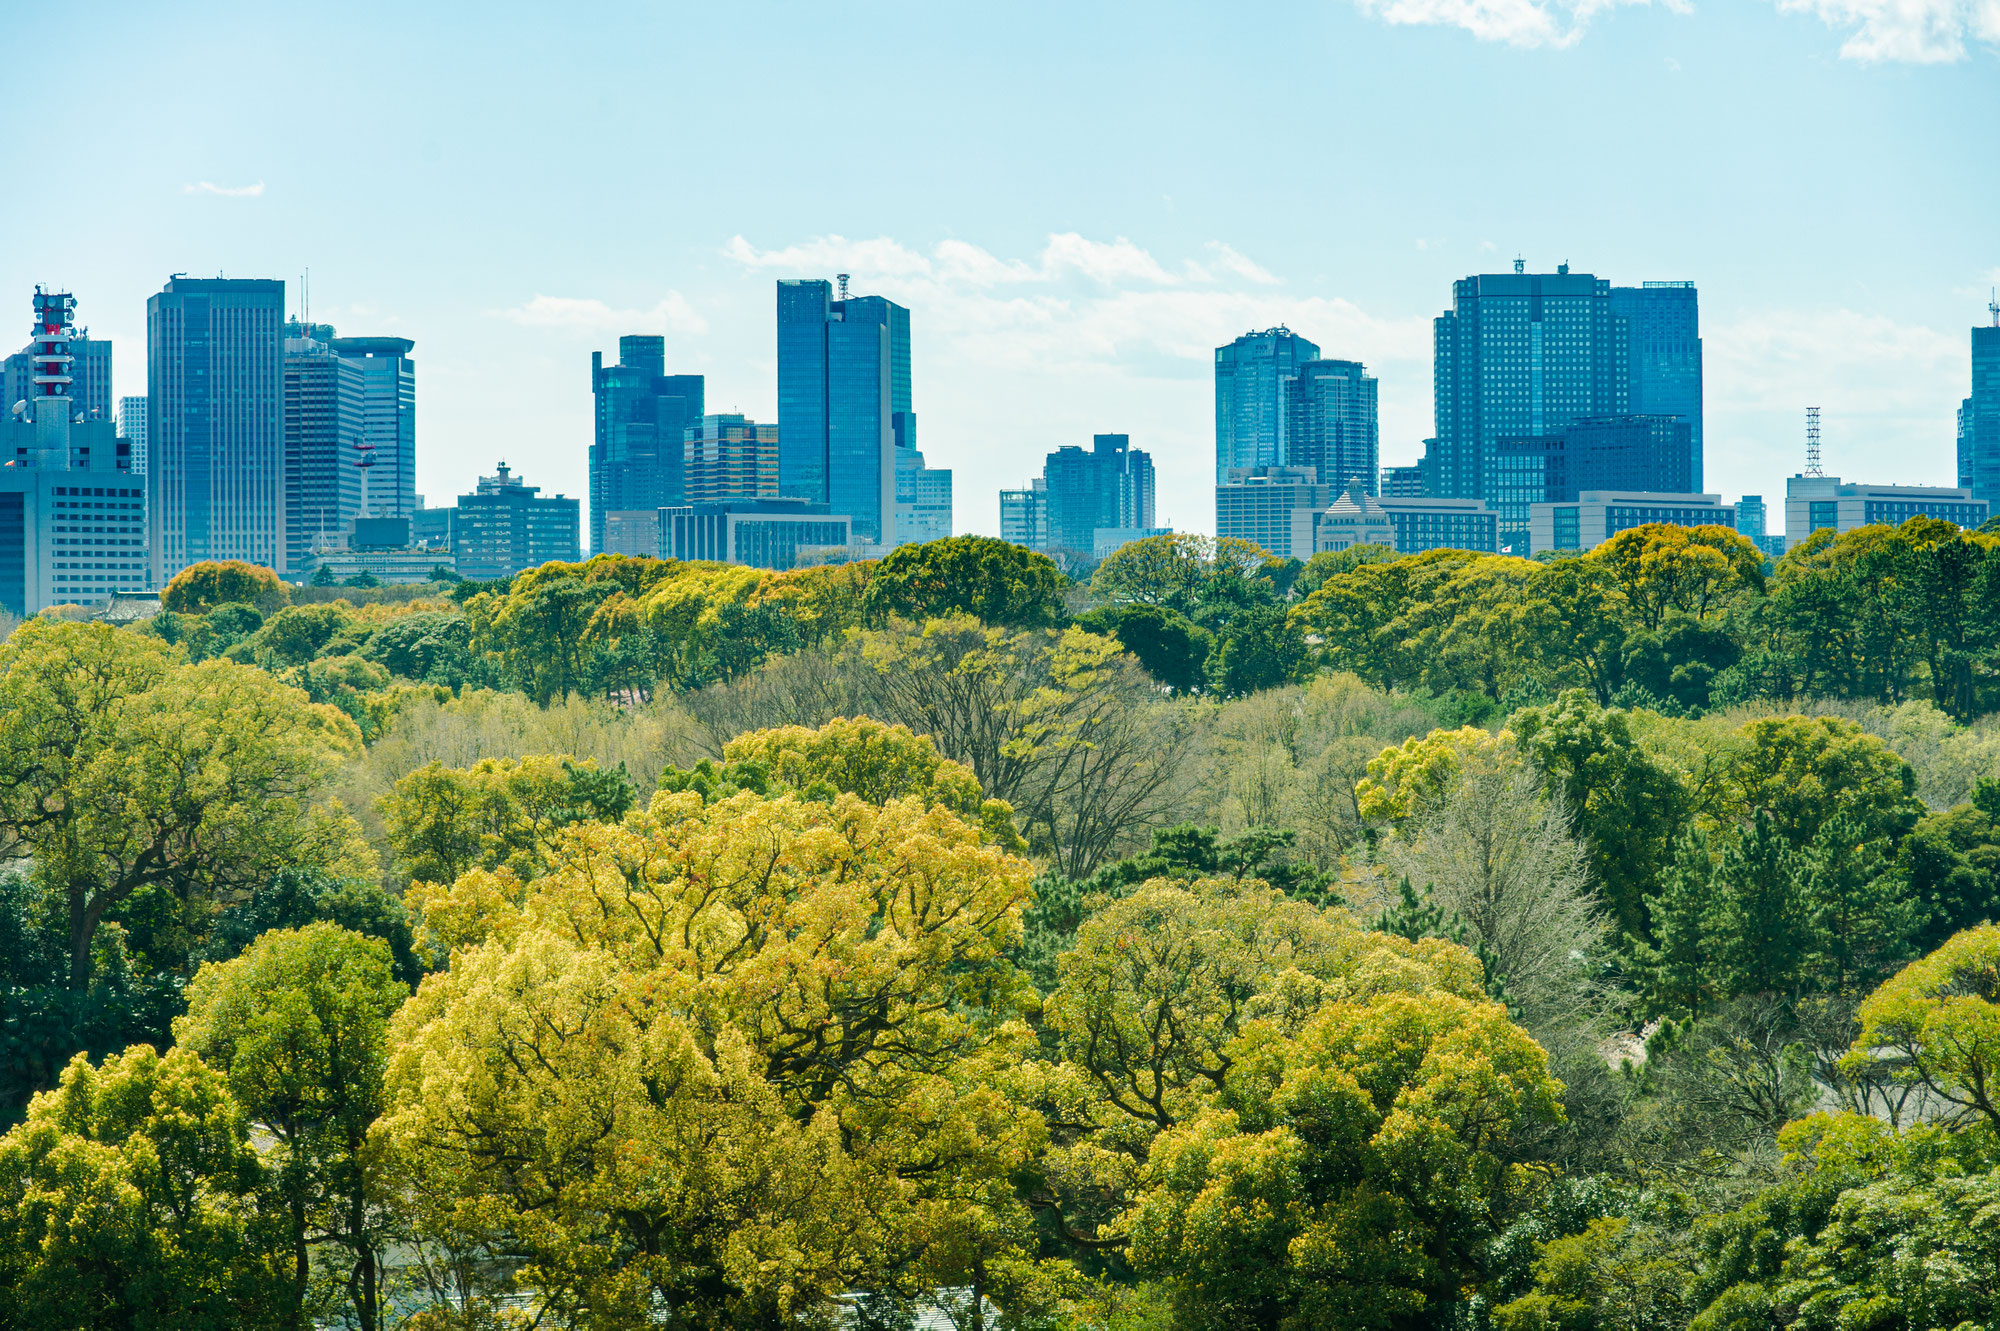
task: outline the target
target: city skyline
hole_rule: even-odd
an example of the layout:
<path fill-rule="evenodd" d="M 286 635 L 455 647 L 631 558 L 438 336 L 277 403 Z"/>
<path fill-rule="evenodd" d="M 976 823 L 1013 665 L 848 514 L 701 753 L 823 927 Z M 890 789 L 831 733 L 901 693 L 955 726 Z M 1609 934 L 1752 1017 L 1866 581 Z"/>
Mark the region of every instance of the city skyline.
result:
<path fill-rule="evenodd" d="M 777 419 L 768 283 L 850 272 L 855 287 L 915 310 L 928 465 L 956 469 L 956 530 L 996 531 L 993 497 L 1052 449 L 1105 430 L 1126 433 L 1157 460 L 1160 520 L 1195 531 L 1212 523 L 1212 348 L 1282 322 L 1379 379 L 1382 464 L 1416 462 L 1432 416 L 1428 323 L 1465 275 L 1563 263 L 1625 283 L 1687 279 L 1700 285 L 1706 355 L 1705 488 L 1774 495 L 1801 460 L 1803 407 L 1823 407 L 1828 469 L 1873 481 L 1951 484 L 1958 406 L 1970 391 L 1968 338 L 2000 273 L 1991 219 L 2000 200 L 1977 126 L 2000 121 L 1995 49 L 1955 20 L 1899 27 L 1886 5 L 1859 29 L 1749 3 L 1685 13 L 1629 6 L 1592 12 L 1523 3 L 1478 11 L 1526 18 L 1470 32 L 1338 6 L 1308 16 L 1279 50 L 1195 9 L 1167 6 L 1135 24 L 1117 10 L 1030 7 L 1004 34 L 976 34 L 965 19 L 895 5 L 860 15 L 605 13 L 625 38 L 610 45 L 523 10 L 495 10 L 477 73 L 449 58 L 464 34 L 452 15 L 370 12 L 330 35 L 297 16 L 211 5 L 207 22 L 119 9 L 114 39 L 73 62 L 73 150 L 107 169 L 78 173 L 57 246 L 28 195 L 0 206 L 0 290 L 57 284 L 83 301 L 92 337 L 116 340 L 114 399 L 144 390 L 144 302 L 173 271 L 282 279 L 295 316 L 309 268 L 315 321 L 419 342 L 425 384 L 416 490 L 436 500 L 465 491 L 502 454 L 555 490 L 585 495 L 591 426 L 587 357 L 629 334 L 661 336 L 675 372 L 707 375 L 709 410 Z M 147 80 L 145 70 L 215 58 L 218 50 L 312 92 L 381 150 L 349 158 L 244 113 L 228 80 Z M 1296 122 L 1357 124 L 1337 185 L 1296 169 L 1298 143 L 1234 133 L 1234 110 L 1270 86 L 1289 88 Z M 790 93 L 751 107 L 715 95 L 727 70 L 754 57 L 783 85 L 833 83 L 836 69 L 899 54 L 897 88 L 842 87 L 848 114 L 815 122 Z M 705 54 L 673 82 L 625 77 L 667 31 Z M 741 207 L 674 208 L 675 190 L 694 182 Z M 1565 154 L 1561 180 L 1521 168 L 1534 153 Z M 24 14 L 23 40 L 55 39 L 55 19 Z M 0 103 L 27 117 L 33 85 L 23 80 Z M 628 169 L 642 146 L 661 169 Z M 171 127 L 205 124 L 198 144 Z"/>

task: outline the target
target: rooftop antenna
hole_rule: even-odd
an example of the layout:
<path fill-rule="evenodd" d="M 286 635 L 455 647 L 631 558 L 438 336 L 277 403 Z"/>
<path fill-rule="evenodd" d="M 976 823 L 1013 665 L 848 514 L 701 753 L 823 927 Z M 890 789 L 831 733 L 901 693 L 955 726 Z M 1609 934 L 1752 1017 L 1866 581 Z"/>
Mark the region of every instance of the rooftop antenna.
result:
<path fill-rule="evenodd" d="M 1806 468 L 1804 473 L 1805 477 L 1822 478 L 1825 474 L 1822 467 L 1821 452 L 1820 408 L 1816 406 L 1806 408 Z"/>
<path fill-rule="evenodd" d="M 309 267 L 305 267 L 302 277 L 302 315 L 301 322 L 310 325 L 309 277 Z"/>
<path fill-rule="evenodd" d="M 1517 254 L 1517 258 L 1513 262 L 1514 271 L 1517 275 L 1525 272 L 1525 259 Z"/>
<path fill-rule="evenodd" d="M 841 272 L 837 277 L 839 288 L 839 299 L 844 302 L 848 299 L 848 291 L 849 275 Z"/>
<path fill-rule="evenodd" d="M 2000 327 L 2000 294 L 1996 294 L 1996 289 L 1990 289 L 1988 309 L 1995 327 Z"/>

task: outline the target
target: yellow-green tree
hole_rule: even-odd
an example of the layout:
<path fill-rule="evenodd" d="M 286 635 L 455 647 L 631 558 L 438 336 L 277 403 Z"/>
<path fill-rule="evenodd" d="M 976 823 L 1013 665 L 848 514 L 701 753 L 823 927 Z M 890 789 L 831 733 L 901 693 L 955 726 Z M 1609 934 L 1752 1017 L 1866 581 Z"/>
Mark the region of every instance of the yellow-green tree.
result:
<path fill-rule="evenodd" d="M 836 718 L 818 729 L 796 726 L 769 728 L 739 736 L 724 745 L 726 763 L 756 763 L 774 782 L 804 793 L 818 786 L 854 794 L 872 805 L 910 797 L 941 806 L 986 829 L 1000 847 L 1018 852 L 1026 849 L 1013 825 L 1011 808 L 1003 801 L 987 799 L 970 767 L 943 758 L 933 743 L 903 725 L 890 725 L 864 718 Z"/>
<path fill-rule="evenodd" d="M 1189 1328 L 1387 1328 L 1447 1317 L 1478 1277 L 1481 1252 L 1521 1201 L 1521 1156 L 1512 1139 L 1524 1128 L 1561 1121 L 1560 1084 L 1549 1075 L 1547 1054 L 1495 1004 L 1444 992 L 1333 1002 L 1293 1036 L 1258 1023 L 1231 1048 L 1237 1062 L 1208 1108 L 1155 1140 L 1128 1223 L 1134 1265 L 1165 1280 L 1174 1292 L 1178 1326 Z"/>
<path fill-rule="evenodd" d="M 1912 963 L 1869 996 L 1859 1008 L 1860 1031 L 1844 1064 L 1855 1072 L 1877 1066 L 1900 1080 L 1919 1084 L 1929 1095 L 1993 1129 L 2000 1130 L 2000 927 L 1988 925 L 1960 932 L 1927 957 Z"/>
<path fill-rule="evenodd" d="M 1717 615 L 1737 592 L 1763 590 L 1763 556 L 1753 542 L 1730 528 L 1714 525 L 1688 527 L 1669 524 L 1647 524 L 1617 533 L 1587 557 L 1607 568 L 1620 590 L 1629 616 L 1641 627 L 1656 631 L 1671 611 L 1699 620 Z"/>
<path fill-rule="evenodd" d="M 191 666 L 160 641 L 109 627 L 37 621 L 18 629 L 0 648 L 0 842 L 12 855 L 32 857 L 32 872 L 68 906 L 72 988 L 90 982 L 92 940 L 107 912 L 145 887 L 164 888 L 184 900 L 251 888 L 282 867 L 324 868 L 336 876 L 365 876 L 374 866 L 353 820 L 316 800 L 337 762 L 358 752 L 359 736 L 351 720 L 254 668 L 214 660 Z"/>
<path fill-rule="evenodd" d="M 468 768 L 450 768 L 436 761 L 406 775 L 377 803 L 397 870 L 410 879 L 447 885 L 472 869 L 503 870 L 522 880 L 538 876 L 544 869 L 563 829 L 583 819 L 617 819 L 631 806 L 631 790 L 619 771 L 600 772 L 592 759 L 579 763 L 564 755 L 533 755 L 515 759 L 483 759 Z"/>
<path fill-rule="evenodd" d="M 946 808 L 906 799 L 875 807 L 847 794 L 828 802 L 742 793 L 709 804 L 687 792 L 663 794 L 619 825 L 583 825 L 559 841 L 547 873 L 509 896 L 477 870 L 447 889 L 413 888 L 420 909 L 460 920 L 450 970 L 431 977 L 392 1023 L 384 1140 L 402 1163 L 413 1203 L 434 1228 L 506 1245 L 528 1260 L 522 1276 L 572 1326 L 636 1326 L 662 1301 L 694 1325 L 824 1314 L 840 1290 L 997 1281 L 1030 1267 L 1027 1223 L 1005 1182 L 1038 1148 L 1042 1125 L 1003 1091 L 1034 1041 L 1018 1017 L 1028 989 L 1003 954 L 1016 938 L 1031 871 Z"/>
<path fill-rule="evenodd" d="M 288 1245 L 264 1194 L 265 1174 L 243 1113 L 229 1095 L 222 1076 L 186 1050 L 174 1049 L 163 1056 L 140 1044 L 93 1067 L 81 1054 L 63 1072 L 59 1087 L 34 1098 L 25 1121 L 0 1140 L 0 1323 L 12 1328 L 131 1328 L 135 1331 L 293 1330 L 299 1323 L 286 1315 Z"/>
<path fill-rule="evenodd" d="M 236 603 L 248 604 L 267 614 L 289 604 L 290 589 L 272 570 L 261 566 L 233 560 L 229 561 L 206 561 L 188 566 L 175 575 L 161 594 L 162 608 L 179 613 L 203 614 L 224 604 Z"/>

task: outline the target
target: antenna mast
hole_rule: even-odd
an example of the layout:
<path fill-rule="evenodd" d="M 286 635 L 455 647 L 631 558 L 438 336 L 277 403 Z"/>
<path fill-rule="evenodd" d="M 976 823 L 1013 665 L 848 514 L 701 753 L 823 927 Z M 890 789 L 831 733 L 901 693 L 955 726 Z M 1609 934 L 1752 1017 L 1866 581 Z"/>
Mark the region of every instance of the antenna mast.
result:
<path fill-rule="evenodd" d="M 1824 477 L 1821 459 L 1820 407 L 1812 406 L 1806 409 L 1806 467 L 1804 475 L 1808 477 Z"/>
<path fill-rule="evenodd" d="M 841 273 L 837 275 L 839 295 L 838 299 L 844 302 L 849 298 L 848 294 L 849 274 Z"/>
<path fill-rule="evenodd" d="M 2000 327 L 2000 289 L 1990 289 L 1988 309 L 1995 327 Z"/>

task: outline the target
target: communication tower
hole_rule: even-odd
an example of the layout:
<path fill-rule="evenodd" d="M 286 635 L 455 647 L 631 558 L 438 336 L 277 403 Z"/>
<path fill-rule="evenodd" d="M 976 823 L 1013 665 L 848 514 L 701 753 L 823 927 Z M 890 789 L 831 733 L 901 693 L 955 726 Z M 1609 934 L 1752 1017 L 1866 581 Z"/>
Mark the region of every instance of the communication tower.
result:
<path fill-rule="evenodd" d="M 1806 408 L 1806 463 L 1805 476 L 1818 478 L 1825 475 L 1822 467 L 1821 452 L 1820 408 L 1816 406 Z"/>

